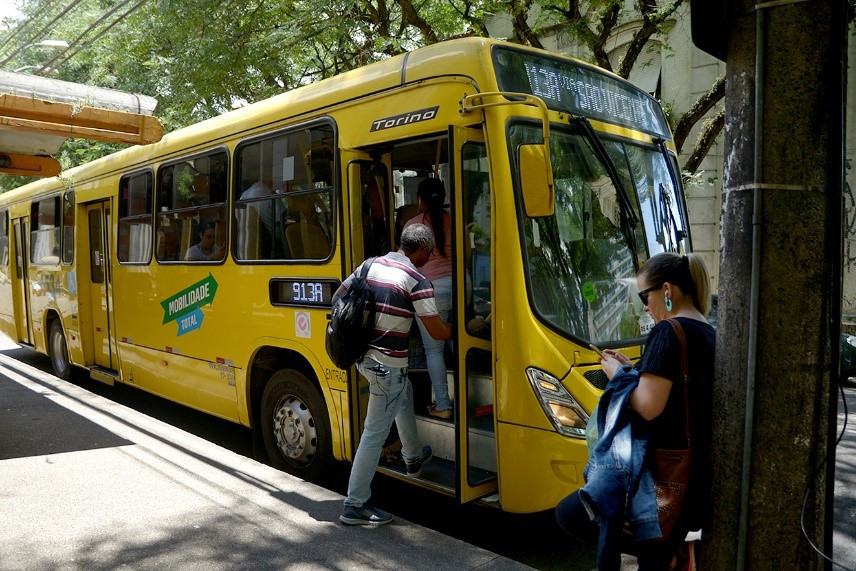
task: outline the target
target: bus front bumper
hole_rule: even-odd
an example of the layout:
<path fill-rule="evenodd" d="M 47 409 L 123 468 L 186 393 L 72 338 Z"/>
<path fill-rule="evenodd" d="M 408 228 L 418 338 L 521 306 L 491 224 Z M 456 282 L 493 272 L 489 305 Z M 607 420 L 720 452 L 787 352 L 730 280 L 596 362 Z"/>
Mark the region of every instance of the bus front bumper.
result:
<path fill-rule="evenodd" d="M 559 501 L 584 485 L 583 470 L 588 460 L 586 439 L 564 436 L 552 431 L 499 422 L 498 427 L 498 442 L 502 443 L 498 456 L 500 480 L 500 502 L 504 511 L 516 513 L 527 513 L 553 509 Z"/>

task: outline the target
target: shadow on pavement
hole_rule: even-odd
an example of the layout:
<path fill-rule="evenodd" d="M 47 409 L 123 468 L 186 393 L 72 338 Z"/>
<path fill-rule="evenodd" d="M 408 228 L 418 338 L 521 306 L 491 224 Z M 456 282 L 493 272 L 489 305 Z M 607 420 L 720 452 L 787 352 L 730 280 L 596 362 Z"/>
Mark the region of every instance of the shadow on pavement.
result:
<path fill-rule="evenodd" d="M 133 444 L 127 440 L 46 398 L 52 392 L 46 387 L 40 394 L 6 378 L 0 376 L 0 400 L 3 404 L 0 415 L 0 459 L 8 459 L 114 447 Z"/>

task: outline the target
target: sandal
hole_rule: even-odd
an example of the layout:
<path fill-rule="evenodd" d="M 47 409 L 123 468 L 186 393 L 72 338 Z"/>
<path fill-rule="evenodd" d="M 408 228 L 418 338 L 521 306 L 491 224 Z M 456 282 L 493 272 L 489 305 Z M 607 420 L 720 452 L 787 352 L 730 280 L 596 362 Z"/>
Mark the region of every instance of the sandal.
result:
<path fill-rule="evenodd" d="M 451 409 L 441 410 L 436 409 L 435 405 L 428 405 L 428 414 L 435 417 L 442 419 L 449 420 L 453 418 L 453 412 Z"/>

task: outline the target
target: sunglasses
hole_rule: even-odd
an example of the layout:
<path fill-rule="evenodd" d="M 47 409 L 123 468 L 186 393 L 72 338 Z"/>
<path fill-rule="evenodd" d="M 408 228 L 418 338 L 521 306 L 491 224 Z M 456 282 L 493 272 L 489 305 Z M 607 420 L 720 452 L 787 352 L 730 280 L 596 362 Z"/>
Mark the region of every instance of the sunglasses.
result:
<path fill-rule="evenodd" d="M 648 298 L 650 293 L 659 289 L 662 287 L 662 284 L 650 287 L 638 292 L 638 295 L 644 306 L 648 306 Z"/>

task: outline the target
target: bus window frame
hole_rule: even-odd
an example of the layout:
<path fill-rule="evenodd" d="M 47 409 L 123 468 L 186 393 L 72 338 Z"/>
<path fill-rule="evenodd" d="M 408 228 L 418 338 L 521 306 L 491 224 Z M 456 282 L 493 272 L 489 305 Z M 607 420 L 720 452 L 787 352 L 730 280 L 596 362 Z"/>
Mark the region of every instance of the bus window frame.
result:
<path fill-rule="evenodd" d="M 153 184 L 153 249 L 151 257 L 159 265 L 223 265 L 227 258 L 225 249 L 221 260 L 186 260 L 181 256 L 175 260 L 163 260 L 159 258 L 157 251 L 157 238 L 161 222 L 161 214 L 182 214 L 194 212 L 199 216 L 199 211 L 216 208 L 224 208 L 224 217 L 222 227 L 225 234 L 225 244 L 229 244 L 230 236 L 230 223 L 227 217 L 229 213 L 229 197 L 231 192 L 230 183 L 232 176 L 233 157 L 226 145 L 218 145 L 162 162 L 156 169 Z M 213 156 L 218 154 L 225 154 L 225 200 L 220 202 L 189 206 L 175 209 L 162 210 L 161 199 L 161 190 L 163 170 L 190 161 Z"/>
<path fill-rule="evenodd" d="M 74 188 L 68 188 L 62 193 L 61 206 L 61 218 L 62 226 L 60 238 L 61 240 L 60 248 L 61 252 L 61 264 L 67 266 L 73 265 L 74 261 L 74 249 L 76 226 L 76 198 Z M 70 212 L 70 223 L 66 225 L 66 206 Z M 70 236 L 66 236 L 66 228 L 70 228 Z M 68 238 L 70 241 L 70 247 L 65 243 Z M 68 252 L 69 258 L 65 259 Z"/>
<path fill-rule="evenodd" d="M 332 259 L 337 249 L 338 225 L 342 219 L 339 207 L 344 190 L 341 175 L 341 162 L 338 126 L 334 118 L 328 115 L 323 115 L 312 119 L 292 124 L 241 139 L 235 146 L 233 153 L 233 165 L 229 198 L 230 210 L 230 223 L 233 229 L 229 244 L 233 262 L 239 265 L 324 265 Z M 236 205 L 243 204 L 236 196 L 241 186 L 241 167 L 240 156 L 245 147 L 271 139 L 302 131 L 310 130 L 326 124 L 331 127 L 333 139 L 332 157 L 333 161 L 331 186 L 327 192 L 331 195 L 330 206 L 331 223 L 329 229 L 330 250 L 326 258 L 284 258 L 250 259 L 242 258 L 237 255 L 237 242 L 231 238 L 238 239 Z M 309 189 L 280 194 L 273 192 L 271 196 L 286 198 L 290 195 L 294 196 L 320 194 L 322 189 Z"/>
<path fill-rule="evenodd" d="M 122 206 L 123 200 L 120 193 L 122 186 L 122 181 L 139 175 L 148 174 L 154 178 L 154 169 L 151 167 L 145 167 L 137 170 L 125 172 L 120 175 L 117 191 L 116 210 L 117 210 L 116 223 L 116 260 L 119 265 L 136 266 L 145 266 L 150 264 L 152 260 L 154 247 L 153 241 L 154 235 L 154 203 L 155 181 L 152 177 L 152 195 L 151 211 L 149 214 L 152 227 L 152 238 L 150 241 L 149 257 L 147 261 L 131 262 L 133 261 L 124 261 L 120 258 L 118 250 L 119 234 L 122 221 L 130 218 L 141 219 L 143 217 L 131 216 L 121 216 Z"/>
<path fill-rule="evenodd" d="M 11 218 L 9 214 L 8 208 L 0 209 L 0 222 L 3 226 L 0 235 L 0 246 L 5 245 L 5 258 L 2 256 L 4 250 L 0 249 L 0 272 L 10 278 L 12 277 L 11 272 L 7 273 L 7 269 L 11 269 L 10 263 L 11 241 L 11 235 L 10 231 L 11 223 Z"/>
<path fill-rule="evenodd" d="M 58 191 L 33 199 L 30 204 L 30 223 L 28 231 L 29 247 L 29 264 L 33 266 L 52 267 L 61 265 L 61 236 L 62 220 L 61 216 L 62 212 L 62 194 Z M 41 260 L 38 261 L 34 260 L 34 247 L 36 242 L 33 238 L 33 234 L 39 231 L 39 221 L 38 208 L 40 204 L 50 200 L 55 201 L 54 222 L 55 220 L 54 230 L 60 230 L 60 238 L 54 246 L 60 248 L 60 254 L 55 263 L 46 263 Z"/>

